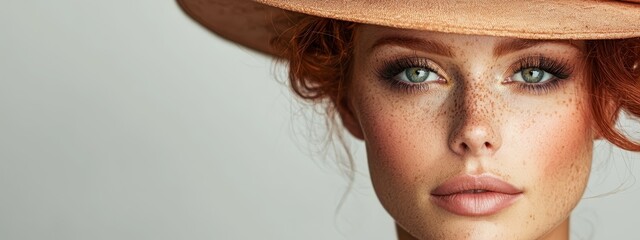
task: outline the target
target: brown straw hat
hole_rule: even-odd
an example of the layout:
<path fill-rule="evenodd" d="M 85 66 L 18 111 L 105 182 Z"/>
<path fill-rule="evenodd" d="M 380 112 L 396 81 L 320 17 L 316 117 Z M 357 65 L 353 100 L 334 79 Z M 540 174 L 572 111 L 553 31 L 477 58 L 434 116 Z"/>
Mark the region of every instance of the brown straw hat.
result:
<path fill-rule="evenodd" d="M 360 0 L 260 0 L 256 1 L 244 0 L 176 0 L 186 13 L 205 27 L 224 38 L 261 52 L 276 56 L 280 55 L 270 45 L 270 40 L 292 26 L 300 16 L 309 15 L 369 24 L 401 28 L 463 34 L 489 35 L 533 39 L 611 39 L 640 37 L 640 0 L 617 1 L 613 0 L 476 0 L 461 1 L 441 0 Z"/>

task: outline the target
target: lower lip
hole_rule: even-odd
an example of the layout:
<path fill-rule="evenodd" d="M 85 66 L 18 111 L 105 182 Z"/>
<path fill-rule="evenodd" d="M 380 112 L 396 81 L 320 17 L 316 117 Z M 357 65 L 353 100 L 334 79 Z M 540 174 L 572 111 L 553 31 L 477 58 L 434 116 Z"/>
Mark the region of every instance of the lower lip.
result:
<path fill-rule="evenodd" d="M 514 194 L 510 194 L 495 192 L 484 192 L 482 193 L 461 193 L 441 196 L 431 195 L 431 200 L 438 206 L 454 214 L 464 216 L 486 216 L 494 214 L 512 205 L 516 201 L 518 200 L 522 193 Z"/>

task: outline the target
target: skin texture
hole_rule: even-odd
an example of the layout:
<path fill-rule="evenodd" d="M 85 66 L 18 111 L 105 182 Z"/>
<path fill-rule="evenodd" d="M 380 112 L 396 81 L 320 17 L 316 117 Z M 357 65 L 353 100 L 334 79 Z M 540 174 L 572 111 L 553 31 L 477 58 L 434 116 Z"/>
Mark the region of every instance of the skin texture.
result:
<path fill-rule="evenodd" d="M 354 59 L 346 102 L 338 106 L 344 124 L 351 134 L 365 141 L 371 178 L 377 195 L 383 206 L 395 220 L 400 239 L 568 239 L 569 215 L 580 199 L 587 184 L 591 163 L 593 141 L 596 137 L 590 118 L 582 42 L 543 42 L 496 56 L 494 48 L 500 43 L 514 39 L 488 36 L 462 35 L 366 26 L 358 27 L 355 37 Z M 431 202 L 430 193 L 443 182 L 460 174 L 473 175 L 488 174 L 507 182 L 523 191 L 522 196 L 510 206 L 490 216 L 460 216 L 447 211 Z M 559 81 L 556 87 L 534 91 L 513 80 L 513 76 L 519 72 L 518 60 L 527 56 L 542 56 L 563 63 L 571 69 L 569 76 Z M 439 76 L 438 80 L 402 88 L 392 79 L 381 77 L 380 70 L 402 58 L 423 59 Z M 437 55 L 430 44 L 417 45 L 415 39 L 423 41 L 436 41 L 445 45 L 452 56 Z M 397 39 L 411 38 L 413 41 L 391 41 L 381 45 L 379 40 L 390 37 Z"/>

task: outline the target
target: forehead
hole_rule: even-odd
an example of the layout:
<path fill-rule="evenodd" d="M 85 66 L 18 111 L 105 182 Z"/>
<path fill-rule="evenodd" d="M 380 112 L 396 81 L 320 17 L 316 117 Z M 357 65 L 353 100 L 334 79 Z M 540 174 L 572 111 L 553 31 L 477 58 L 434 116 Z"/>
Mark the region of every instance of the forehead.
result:
<path fill-rule="evenodd" d="M 494 57 L 497 57 L 521 50 L 536 47 L 550 47 L 558 50 L 567 49 L 571 49 L 581 52 L 585 52 L 585 45 L 584 41 L 567 40 L 534 40 L 492 36 L 470 35 L 456 34 L 395 28 L 377 26 L 373 25 L 362 25 L 357 28 L 355 39 L 356 46 L 359 51 L 373 51 L 384 46 L 396 46 L 429 52 L 448 57 L 454 57 L 462 52 L 469 52 L 469 50 L 480 51 L 491 51 Z"/>

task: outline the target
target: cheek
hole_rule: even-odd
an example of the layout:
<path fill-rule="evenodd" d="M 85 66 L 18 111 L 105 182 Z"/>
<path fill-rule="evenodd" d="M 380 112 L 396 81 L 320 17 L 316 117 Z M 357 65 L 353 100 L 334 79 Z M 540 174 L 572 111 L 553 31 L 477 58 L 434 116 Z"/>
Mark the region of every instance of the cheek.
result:
<path fill-rule="evenodd" d="M 523 170 L 530 172 L 532 168 L 537 170 L 540 174 L 551 175 L 562 172 L 578 163 L 583 164 L 587 163 L 590 158 L 592 141 L 591 126 L 588 120 L 587 110 L 580 108 L 554 107 L 554 110 L 547 113 L 538 113 L 534 116 L 522 114 L 523 118 L 515 118 L 510 121 L 517 122 L 528 122 L 521 124 L 513 124 L 508 126 L 514 129 L 503 131 L 511 136 L 507 137 L 512 144 L 506 143 L 505 147 L 516 149 L 519 156 L 523 154 L 527 157 L 521 159 Z M 502 150 L 509 151 L 509 149 L 503 149 Z"/>
<path fill-rule="evenodd" d="M 587 183 L 590 169 L 592 150 L 592 139 L 586 133 L 590 132 L 590 128 L 584 123 L 585 119 L 571 119 L 575 121 L 555 121 L 556 126 L 548 128 L 547 148 L 542 148 L 538 153 L 542 162 L 537 166 L 538 170 L 538 184 L 529 185 L 533 187 L 540 187 L 539 192 L 547 195 L 541 197 L 540 202 L 559 201 L 555 204 L 550 204 L 547 206 L 556 206 L 556 211 L 560 210 L 568 213 L 577 203 L 582 195 Z"/>
<path fill-rule="evenodd" d="M 589 109 L 579 102 L 576 107 L 556 104 L 552 109 L 546 113 L 539 114 L 534 118 L 536 123 L 526 127 L 525 131 L 518 131 L 510 137 L 517 143 L 512 146 L 512 156 L 522 157 L 522 162 L 515 172 L 526 173 L 527 177 L 520 177 L 526 187 L 527 197 L 535 213 L 531 215 L 542 223 L 552 226 L 564 219 L 557 216 L 568 216 L 580 199 L 587 184 L 591 164 L 593 140 L 592 130 L 587 109 Z M 519 127 L 524 128 L 524 124 Z"/>
<path fill-rule="evenodd" d="M 391 110 L 386 106 L 378 105 L 382 112 L 371 111 L 371 115 L 367 116 L 363 124 L 365 126 L 367 151 L 370 166 L 376 175 L 382 175 L 389 174 L 389 180 L 405 183 L 410 180 L 412 176 L 416 175 L 415 170 L 423 169 L 421 165 L 425 164 L 425 154 L 428 154 L 429 150 L 423 147 L 430 145 L 434 139 L 422 135 L 423 129 L 415 126 L 414 116 L 410 116 Z M 405 113 L 410 111 L 404 110 Z"/>
<path fill-rule="evenodd" d="M 429 99 L 423 101 L 418 104 L 400 104 L 407 101 L 391 101 L 383 96 L 379 96 L 378 99 L 369 99 L 359 104 L 359 110 L 361 125 L 365 134 L 365 141 L 372 180 L 378 190 L 393 191 L 401 191 L 398 186 L 407 186 L 416 185 L 417 180 L 431 177 L 440 168 L 435 166 L 439 164 L 436 157 L 442 150 L 442 144 L 447 142 L 439 136 L 443 134 L 443 127 L 439 127 L 435 111 L 424 106 L 432 106 Z"/>
<path fill-rule="evenodd" d="M 501 149 L 505 158 L 518 157 L 515 171 L 532 174 L 529 184 L 552 182 L 556 185 L 567 182 L 579 184 L 585 183 L 589 173 L 592 152 L 593 136 L 590 108 L 588 101 L 590 95 L 581 78 L 575 78 L 565 84 L 556 95 L 544 96 L 529 96 L 517 98 L 511 102 L 512 110 L 508 111 L 506 120 L 502 132 L 505 136 L 503 149 Z"/>
<path fill-rule="evenodd" d="M 558 119 L 554 128 L 548 131 L 556 130 L 549 136 L 548 150 L 541 153 L 547 155 L 542 158 L 548 160 L 540 166 L 542 173 L 546 174 L 543 179 L 547 182 L 547 186 L 555 186 L 557 194 L 561 194 L 569 198 L 576 198 L 581 196 L 586 186 L 590 170 L 592 154 L 593 141 L 591 131 L 591 127 L 587 118 L 579 117 L 572 118 Z M 574 113 L 579 116 L 583 112 Z"/>
<path fill-rule="evenodd" d="M 539 125 L 533 130 L 539 134 L 531 137 L 535 142 L 540 144 L 541 147 L 531 147 L 532 151 L 543 161 L 537 167 L 541 173 L 545 175 L 545 179 L 551 179 L 562 182 L 583 182 L 582 177 L 579 179 L 570 179 L 578 175 L 588 175 L 591 159 L 593 139 L 591 124 L 588 118 L 589 115 L 586 107 L 579 103 L 578 106 L 564 108 L 558 107 L 554 113 L 544 116 L 538 121 Z"/>
<path fill-rule="evenodd" d="M 591 139 L 586 136 L 585 132 L 589 132 L 590 129 L 585 126 L 583 119 L 574 119 L 577 121 L 571 121 L 557 122 L 558 125 L 553 133 L 549 133 L 549 137 L 547 141 L 548 147 L 540 154 L 545 154 L 542 158 L 548 160 L 540 165 L 541 171 L 551 176 L 560 177 L 570 171 L 576 171 L 580 169 L 590 162 L 589 157 L 591 154 Z"/>

